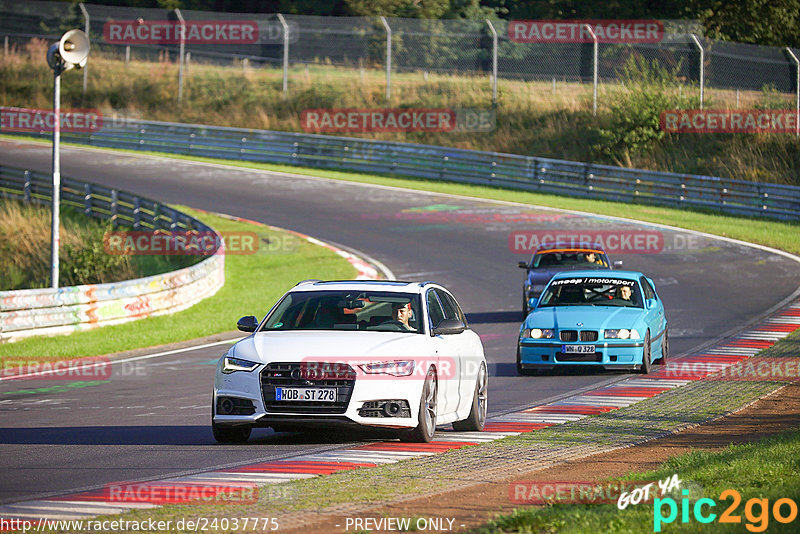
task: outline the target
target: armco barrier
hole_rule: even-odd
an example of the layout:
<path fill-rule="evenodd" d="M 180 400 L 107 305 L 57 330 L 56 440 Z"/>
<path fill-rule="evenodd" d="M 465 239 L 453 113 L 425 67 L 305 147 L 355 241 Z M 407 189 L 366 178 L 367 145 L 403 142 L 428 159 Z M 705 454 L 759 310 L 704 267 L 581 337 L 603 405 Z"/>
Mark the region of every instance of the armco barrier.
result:
<path fill-rule="evenodd" d="M 57 288 L 5 291 L 0 292 L 0 341 L 10 341 L 33 335 L 62 333 L 125 322 L 149 316 L 171 313 L 186 308 L 216 293 L 224 285 L 224 256 L 222 250 L 193 266 L 171 272 L 123 282 Z M 66 178 L 62 182 L 62 204 L 82 210 L 88 215 L 143 230 L 152 229 L 213 232 L 211 228 L 194 218 L 154 201 L 125 192 Z M 49 205 L 52 191 L 51 176 L 22 169 L 0 166 L 0 196 Z"/>
<path fill-rule="evenodd" d="M 800 187 L 768 184 L 714 177 L 650 171 L 492 152 L 475 151 L 428 145 L 370 140 L 344 137 L 145 121 L 106 119 L 102 129 L 93 133 L 62 133 L 62 140 L 94 146 L 142 150 L 322 168 L 335 170 L 390 174 L 399 176 L 492 185 L 577 197 L 679 207 L 706 208 L 724 213 L 792 220 L 800 220 Z M 39 136 L 45 138 L 52 134 L 40 131 Z"/>

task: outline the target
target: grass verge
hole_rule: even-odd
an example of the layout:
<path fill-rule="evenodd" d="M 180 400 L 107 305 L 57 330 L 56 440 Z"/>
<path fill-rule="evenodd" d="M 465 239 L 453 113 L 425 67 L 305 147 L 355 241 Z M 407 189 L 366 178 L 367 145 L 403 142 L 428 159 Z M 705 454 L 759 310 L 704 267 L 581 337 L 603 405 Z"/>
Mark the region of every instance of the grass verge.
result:
<path fill-rule="evenodd" d="M 192 265 L 201 259 L 197 256 L 159 255 L 109 255 L 104 248 L 104 234 L 112 230 L 123 231 L 132 229 L 123 227 L 113 228 L 110 222 L 89 217 L 67 206 L 61 213 L 59 287 L 116 282 L 163 273 Z M 0 290 L 31 289 L 49 287 L 50 269 L 51 212 L 49 207 L 15 200 L 0 200 Z"/>
<path fill-rule="evenodd" d="M 399 187 L 408 189 L 466 196 L 577 211 L 593 214 L 621 217 L 702 232 L 758 244 L 800 255 L 800 241 L 796 238 L 800 230 L 800 222 L 786 222 L 767 219 L 720 214 L 709 210 L 693 209 L 684 209 L 567 197 L 486 186 L 338 171 L 281 165 L 159 153 L 155 152 L 98 148 L 98 150 L 110 150 L 261 170 L 283 172 L 346 181 Z M 0 135 L 0 139 L 19 140 L 19 137 Z M 73 146 L 87 147 L 83 145 L 69 143 Z M 40 142 L 41 140 L 33 138 L 24 138 Z"/>
<path fill-rule="evenodd" d="M 373 507 L 407 498 L 424 496 L 473 484 L 515 477 L 522 473 L 660 437 L 667 433 L 721 417 L 776 390 L 782 384 L 772 381 L 746 381 L 700 380 L 621 409 L 485 444 L 371 468 L 348 471 L 260 488 L 257 503 L 236 505 L 165 506 L 157 509 L 132 511 L 103 519 L 172 521 L 173 529 L 177 521 L 201 517 L 211 520 L 215 518 L 275 517 L 282 528 L 299 527 L 303 519 L 318 513 L 352 516 L 366 516 Z M 745 500 L 761 494 L 766 498 L 791 497 L 797 501 L 800 433 L 767 440 L 761 451 L 757 445 L 733 447 L 717 460 L 702 454 L 675 459 L 653 474 L 629 476 L 631 480 L 663 478 L 677 472 L 682 480 L 689 480 L 705 488 L 707 496 L 718 497 L 720 490 L 729 487 L 739 490 Z M 580 518 L 580 527 L 564 532 L 652 532 L 652 518 L 644 508 L 631 510 L 631 522 L 620 523 L 622 515 L 605 508 L 584 512 L 585 507 L 577 507 L 581 513 L 596 513 L 601 515 Z M 573 519 L 569 508 L 563 516 L 545 516 L 543 529 L 533 522 L 538 511 L 520 511 L 487 527 L 488 532 L 560 532 Z M 794 357 L 800 349 L 800 332 L 796 332 L 753 358 Z M 548 509 L 542 513 L 555 515 L 559 511 Z M 703 525 L 689 524 L 693 532 Z M 727 505 L 721 502 L 716 510 L 722 511 Z M 704 527 L 716 532 L 715 525 Z"/>
<path fill-rule="evenodd" d="M 352 134 L 364 138 L 421 143 L 626 166 L 647 169 L 798 185 L 800 157 L 797 140 L 790 134 L 667 133 L 658 128 L 661 111 L 698 107 L 699 88 L 682 82 L 677 71 L 667 71 L 646 61 L 634 62 L 635 54 L 625 63 L 614 66 L 619 81 L 599 84 L 597 117 L 592 114 L 592 89 L 591 84 L 499 79 L 495 126 L 492 131 L 365 132 Z M 85 96 L 82 91 L 82 76 L 69 73 L 62 78 L 62 108 L 98 108 L 106 117 L 119 116 L 152 120 L 298 132 L 303 132 L 302 111 L 315 108 L 476 108 L 486 110 L 493 106 L 489 76 L 456 75 L 416 72 L 393 73 L 391 104 L 386 104 L 384 72 L 380 68 L 352 69 L 323 65 L 295 65 L 289 70 L 288 93 L 282 91 L 282 69 L 273 67 L 244 68 L 239 60 L 227 65 L 202 64 L 194 57 L 184 72 L 183 102 L 176 103 L 178 66 L 171 62 L 134 60 L 126 64 L 119 54 L 93 49 Z M 0 105 L 48 109 L 53 75 L 43 60 L 49 43 L 35 38 L 25 45 L 13 47 L 0 61 Z M 766 87 L 760 91 L 705 90 L 706 109 L 793 109 L 793 97 Z"/>
<path fill-rule="evenodd" d="M 521 508 L 492 520 L 485 527 L 473 530 L 474 534 L 489 534 L 515 532 L 555 532 L 569 534 L 600 531 L 609 533 L 662 532 L 744 532 L 798 532 L 796 519 L 787 524 L 776 521 L 773 507 L 777 500 L 789 498 L 796 504 L 800 493 L 800 479 L 796 475 L 800 467 L 800 431 L 795 430 L 747 444 L 730 446 L 721 452 L 697 451 L 674 457 L 655 470 L 642 473 L 632 473 L 622 478 L 628 480 L 665 480 L 678 473 L 683 487 L 690 486 L 686 497 L 675 491 L 661 500 L 674 499 L 677 516 L 670 521 L 670 505 L 653 501 L 619 510 L 615 504 L 557 504 L 549 506 Z M 737 523 L 720 523 L 722 511 L 734 506 L 734 496 L 722 496 L 722 492 L 730 489 L 737 491 L 742 499 L 732 510 L 732 517 L 739 518 Z M 717 503 L 712 509 L 705 503 L 701 509 L 704 516 L 716 516 L 707 524 L 700 523 L 693 513 L 696 502 L 702 498 L 711 499 Z M 684 522 L 680 514 L 683 498 L 687 499 L 689 512 Z M 780 512 L 783 518 L 791 516 L 789 504 L 784 503 Z M 751 499 L 758 500 L 757 504 L 751 503 Z M 766 508 L 762 503 L 766 499 Z"/>
<path fill-rule="evenodd" d="M 176 342 L 234 330 L 237 318 L 249 314 L 262 316 L 279 297 L 299 280 L 314 278 L 328 279 L 353 278 L 356 270 L 346 261 L 332 251 L 310 243 L 292 234 L 199 212 L 182 206 L 175 207 L 205 222 L 220 232 L 256 232 L 262 240 L 258 253 L 244 255 L 230 254 L 225 257 L 225 284 L 219 292 L 186 310 L 171 315 L 152 317 L 128 323 L 74 333 L 68 336 L 36 337 L 0 346 L 0 354 L 7 356 L 37 355 L 37 359 L 58 359 L 98 355 Z M 276 243 L 281 246 L 268 246 L 263 239 Z"/>

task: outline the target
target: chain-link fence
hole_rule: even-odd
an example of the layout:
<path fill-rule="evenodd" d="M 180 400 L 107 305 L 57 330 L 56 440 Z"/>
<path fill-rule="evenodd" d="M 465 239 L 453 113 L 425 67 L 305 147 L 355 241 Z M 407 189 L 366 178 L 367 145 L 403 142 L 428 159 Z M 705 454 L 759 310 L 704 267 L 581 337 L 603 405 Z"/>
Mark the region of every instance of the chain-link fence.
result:
<path fill-rule="evenodd" d="M 676 90 L 711 99 L 715 106 L 738 107 L 769 97 L 784 108 L 798 92 L 798 65 L 789 49 L 732 43 L 702 38 L 700 24 L 690 21 L 659 21 L 663 30 L 656 42 L 573 41 L 556 39 L 528 43 L 514 38 L 509 21 L 404 19 L 376 17 L 328 17 L 272 14 L 246 14 L 122 7 L 42 1 L 0 0 L 0 34 L 6 56 L 10 47 L 20 46 L 34 37 L 54 40 L 69 28 L 89 29 L 93 54 L 104 54 L 127 61 L 170 61 L 181 65 L 181 86 L 184 66 L 202 63 L 282 70 L 284 92 L 292 92 L 293 82 L 312 68 L 332 76 L 385 76 L 387 103 L 395 102 L 399 89 L 392 90 L 392 82 L 412 81 L 425 84 L 432 75 L 438 80 L 466 79 L 469 84 L 486 88 L 487 105 L 494 102 L 498 83 L 516 80 L 535 82 L 538 92 L 555 95 L 567 90 L 567 83 L 585 99 L 594 83 L 595 102 L 613 98 L 605 89 L 635 81 L 636 74 L 653 69 L 668 74 Z M 151 25 L 180 25 L 190 30 L 209 21 L 252 28 L 256 38 L 236 41 L 224 32 L 199 41 L 187 38 L 182 46 L 178 39 L 121 32 Z M 115 23 L 122 29 L 115 39 L 108 29 Z"/>

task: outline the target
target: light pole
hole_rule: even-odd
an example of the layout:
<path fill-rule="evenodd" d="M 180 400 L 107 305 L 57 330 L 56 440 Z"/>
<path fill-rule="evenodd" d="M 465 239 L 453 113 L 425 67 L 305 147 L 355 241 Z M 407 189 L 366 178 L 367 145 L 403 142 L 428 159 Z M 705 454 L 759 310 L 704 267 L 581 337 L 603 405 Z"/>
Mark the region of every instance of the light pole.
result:
<path fill-rule="evenodd" d="M 51 45 L 47 53 L 47 62 L 54 73 L 54 91 L 53 104 L 54 120 L 52 162 L 52 205 L 51 228 L 51 288 L 58 288 L 59 281 L 59 234 L 60 214 L 59 216 L 61 183 L 60 176 L 60 156 L 59 152 L 60 138 L 60 77 L 61 73 L 74 67 L 80 68 L 86 65 L 89 51 L 89 39 L 83 31 L 74 29 L 69 31 L 63 35 L 58 44 Z"/>

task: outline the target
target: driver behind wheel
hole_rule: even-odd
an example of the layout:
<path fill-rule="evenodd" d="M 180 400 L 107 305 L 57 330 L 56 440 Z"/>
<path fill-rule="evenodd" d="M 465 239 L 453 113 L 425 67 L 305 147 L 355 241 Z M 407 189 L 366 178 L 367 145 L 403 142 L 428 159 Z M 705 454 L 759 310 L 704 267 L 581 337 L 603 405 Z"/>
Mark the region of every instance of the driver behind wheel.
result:
<path fill-rule="evenodd" d="M 411 307 L 411 302 L 405 303 L 392 303 L 392 318 L 393 322 L 398 323 L 406 330 L 412 331 L 416 330 L 408 324 L 412 314 Z"/>

